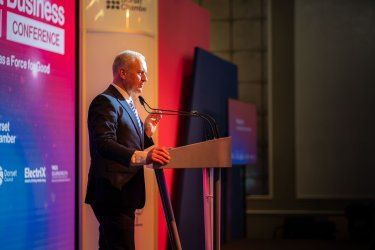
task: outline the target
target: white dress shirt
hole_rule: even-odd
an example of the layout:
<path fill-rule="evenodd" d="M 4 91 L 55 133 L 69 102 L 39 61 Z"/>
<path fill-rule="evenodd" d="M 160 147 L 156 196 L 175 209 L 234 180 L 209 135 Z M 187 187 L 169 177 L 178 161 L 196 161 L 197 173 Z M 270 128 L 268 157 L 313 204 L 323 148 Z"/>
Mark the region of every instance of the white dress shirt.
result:
<path fill-rule="evenodd" d="M 147 155 L 149 151 L 152 147 L 149 148 L 143 151 L 135 151 L 131 158 L 131 163 L 130 161 L 131 166 L 136 166 L 145 165 L 146 163 Z M 126 91 L 115 84 L 113 83 L 111 83 L 120 93 L 124 98 L 128 104 L 131 102 L 135 103 L 134 102 L 132 99 L 132 98 Z M 147 136 L 146 134 L 145 136 Z"/>

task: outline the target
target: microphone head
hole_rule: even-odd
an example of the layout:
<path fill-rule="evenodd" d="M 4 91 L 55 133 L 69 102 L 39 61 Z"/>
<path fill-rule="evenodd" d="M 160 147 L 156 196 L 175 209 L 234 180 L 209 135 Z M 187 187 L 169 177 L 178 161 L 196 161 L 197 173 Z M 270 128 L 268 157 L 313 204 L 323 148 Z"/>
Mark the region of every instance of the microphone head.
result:
<path fill-rule="evenodd" d="M 145 101 L 143 97 L 142 96 L 138 96 L 138 98 L 142 106 L 146 105 L 145 104 Z"/>

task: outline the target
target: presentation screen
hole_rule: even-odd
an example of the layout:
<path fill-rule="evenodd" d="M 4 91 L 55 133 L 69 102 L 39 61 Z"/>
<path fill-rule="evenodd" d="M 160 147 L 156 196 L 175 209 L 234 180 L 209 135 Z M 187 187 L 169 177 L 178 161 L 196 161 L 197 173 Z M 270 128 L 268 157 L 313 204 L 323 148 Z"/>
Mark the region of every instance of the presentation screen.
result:
<path fill-rule="evenodd" d="M 74 249 L 75 241 L 75 92 L 76 85 L 75 44 L 75 0 L 0 0 L 0 198 L 0 249 Z"/>
<path fill-rule="evenodd" d="M 235 165 L 241 165 L 252 164 L 256 163 L 257 157 L 257 141 L 256 134 L 257 136 L 256 124 L 257 120 L 256 115 L 256 105 L 247 103 L 232 99 L 228 99 L 228 107 L 229 115 L 228 113 L 229 134 L 232 138 L 232 163 Z"/>

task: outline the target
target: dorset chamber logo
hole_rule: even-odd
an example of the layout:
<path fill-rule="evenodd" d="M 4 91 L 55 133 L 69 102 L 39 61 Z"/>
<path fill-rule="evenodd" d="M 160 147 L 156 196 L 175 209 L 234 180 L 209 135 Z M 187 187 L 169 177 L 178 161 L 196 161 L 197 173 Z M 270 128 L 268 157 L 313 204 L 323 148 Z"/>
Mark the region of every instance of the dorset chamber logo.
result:
<path fill-rule="evenodd" d="M 106 9 L 119 10 L 128 10 L 132 11 L 145 12 L 147 11 L 147 7 L 143 4 L 142 5 L 142 0 L 106 0 Z"/>

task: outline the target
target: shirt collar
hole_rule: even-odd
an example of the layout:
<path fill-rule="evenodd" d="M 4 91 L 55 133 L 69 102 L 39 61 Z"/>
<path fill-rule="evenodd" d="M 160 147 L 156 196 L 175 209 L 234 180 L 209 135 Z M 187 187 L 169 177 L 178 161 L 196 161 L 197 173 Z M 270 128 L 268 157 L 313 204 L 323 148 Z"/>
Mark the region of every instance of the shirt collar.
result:
<path fill-rule="evenodd" d="M 128 104 L 131 100 L 132 102 L 132 97 L 123 89 L 117 85 L 113 83 L 110 84 L 113 85 L 120 93 L 127 102 Z"/>

